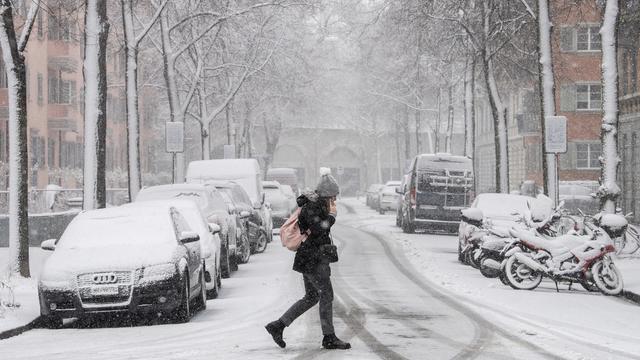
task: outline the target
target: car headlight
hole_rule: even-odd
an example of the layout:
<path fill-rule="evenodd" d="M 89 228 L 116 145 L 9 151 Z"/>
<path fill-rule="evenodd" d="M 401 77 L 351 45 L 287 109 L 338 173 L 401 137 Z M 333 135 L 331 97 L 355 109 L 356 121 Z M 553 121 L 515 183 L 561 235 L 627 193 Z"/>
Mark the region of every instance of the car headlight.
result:
<path fill-rule="evenodd" d="M 147 282 L 153 281 L 157 281 L 169 279 L 174 276 L 176 272 L 176 268 L 174 264 L 170 263 L 154 265 L 143 268 L 142 276 L 141 280 Z"/>

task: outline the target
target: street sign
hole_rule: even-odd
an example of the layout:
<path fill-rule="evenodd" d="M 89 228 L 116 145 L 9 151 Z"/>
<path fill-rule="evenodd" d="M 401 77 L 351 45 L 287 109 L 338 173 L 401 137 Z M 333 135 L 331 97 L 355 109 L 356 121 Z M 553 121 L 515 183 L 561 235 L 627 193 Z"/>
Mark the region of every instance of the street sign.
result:
<path fill-rule="evenodd" d="M 167 122 L 165 127 L 166 147 L 166 152 L 173 153 L 180 153 L 184 152 L 184 122 Z"/>
<path fill-rule="evenodd" d="M 337 175 L 341 175 L 340 176 L 344 175 L 344 167 L 342 166 L 338 166 L 337 169 Z"/>
<path fill-rule="evenodd" d="M 233 145 L 224 145 L 223 148 L 223 158 L 226 159 L 234 159 L 235 157 L 235 146 Z"/>
<path fill-rule="evenodd" d="M 567 118 L 564 116 L 547 116 L 545 119 L 545 141 L 546 153 L 554 154 L 565 153 L 567 152 Z"/>

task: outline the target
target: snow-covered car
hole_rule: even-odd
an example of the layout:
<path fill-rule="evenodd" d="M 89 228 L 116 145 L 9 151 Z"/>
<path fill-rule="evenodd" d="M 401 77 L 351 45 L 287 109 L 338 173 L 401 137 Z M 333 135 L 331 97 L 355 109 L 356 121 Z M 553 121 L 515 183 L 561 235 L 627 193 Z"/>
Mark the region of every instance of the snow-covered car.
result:
<path fill-rule="evenodd" d="M 162 200 L 189 199 L 194 201 L 200 209 L 203 215 L 208 223 L 216 223 L 221 227 L 220 236 L 221 241 L 220 252 L 220 259 L 222 278 L 228 278 L 232 271 L 237 271 L 236 252 L 236 245 L 235 220 L 229 215 L 226 203 L 214 186 L 202 184 L 192 184 L 184 183 L 182 184 L 171 184 L 148 187 L 141 189 L 136 198 L 135 202 Z"/>
<path fill-rule="evenodd" d="M 265 204 L 265 195 L 262 186 L 262 173 L 257 159 L 220 159 L 216 160 L 205 160 L 193 161 L 189 163 L 186 175 L 186 179 L 188 183 L 206 183 L 210 181 L 221 180 L 233 181 L 242 186 L 251 199 L 251 204 L 262 220 L 258 224 L 267 237 L 267 242 L 272 242 L 272 232 L 273 226 L 270 211 Z"/>
<path fill-rule="evenodd" d="M 250 215 L 250 211 L 243 211 L 233 199 L 230 193 L 225 190 L 219 190 L 227 205 L 231 216 L 236 219 L 236 224 L 235 228 L 236 234 L 236 261 L 240 264 L 244 264 L 248 262 L 251 254 L 251 245 L 246 227 L 246 220 Z"/>
<path fill-rule="evenodd" d="M 279 228 L 289 217 L 291 213 L 290 201 L 282 190 L 280 184 L 276 181 L 263 181 L 263 186 L 266 196 L 266 200 L 271 209 L 274 228 Z"/>
<path fill-rule="evenodd" d="M 293 168 L 271 168 L 267 170 L 266 180 L 279 182 L 282 185 L 287 185 L 291 187 L 294 193 L 298 194 L 300 191 L 300 187 L 298 181 L 297 170 Z"/>
<path fill-rule="evenodd" d="M 407 195 L 407 188 L 410 178 L 408 174 L 404 174 L 402 180 L 401 185 L 395 189 L 398 196 L 398 203 L 396 211 L 396 226 L 401 227 L 402 215 L 405 212 L 403 207 L 405 203 L 404 199 Z"/>
<path fill-rule="evenodd" d="M 397 210 L 400 196 L 396 191 L 397 187 L 401 185 L 401 181 L 389 181 L 379 190 L 378 201 L 378 210 L 380 214 L 384 214 L 385 211 L 390 210 Z"/>
<path fill-rule="evenodd" d="M 263 225 L 261 225 L 262 219 L 261 213 L 253 207 L 249 196 L 242 186 L 233 181 L 221 180 L 213 181 L 207 181 L 207 184 L 214 186 L 222 193 L 226 192 L 233 200 L 238 218 L 242 224 L 242 228 L 249 240 L 251 252 L 261 252 L 266 248 L 267 238 Z M 239 257 L 248 260 L 248 256 L 245 254 Z"/>
<path fill-rule="evenodd" d="M 207 223 L 200 209 L 193 200 L 158 200 L 156 201 L 145 201 L 122 205 L 125 207 L 133 207 L 142 211 L 168 205 L 177 209 L 187 222 L 190 228 L 198 234 L 200 238 L 201 254 L 206 254 L 206 257 L 203 255 L 203 264 L 205 272 L 205 281 L 207 297 L 212 299 L 217 297 L 220 289 L 221 283 L 220 250 L 220 241 L 219 233 L 221 229 L 219 225 L 214 223 Z"/>
<path fill-rule="evenodd" d="M 483 221 L 497 227 L 508 229 L 518 225 L 517 221 L 520 215 L 516 214 L 527 214 L 532 204 L 535 199 L 531 197 L 511 194 L 493 193 L 484 193 L 477 196 L 471 205 L 469 209 L 478 209 L 478 213 L 483 215 Z M 467 245 L 468 241 L 478 229 L 477 219 L 473 218 L 472 221 L 465 220 L 463 216 L 463 221 L 460 221 L 458 233 L 458 254 L 460 258 L 462 249 Z"/>
<path fill-rule="evenodd" d="M 382 184 L 373 184 L 371 185 L 370 185 L 366 192 L 366 205 L 372 208 L 376 207 L 378 203 L 378 200 L 379 190 L 385 186 Z"/>
<path fill-rule="evenodd" d="M 181 213 L 174 207 L 167 205 L 153 208 L 116 207 L 82 212 L 70 223 L 59 240 L 46 240 L 41 245 L 42 250 L 55 250 L 43 265 L 38 284 L 41 317 L 48 327 L 61 327 L 63 318 L 79 317 L 94 313 L 117 312 L 155 314 L 159 313 L 170 314 L 179 322 L 188 322 L 194 309 L 206 307 L 205 275 L 203 267 L 201 249 L 199 235 L 189 225 Z"/>
<path fill-rule="evenodd" d="M 297 208 L 297 197 L 291 186 L 283 184 L 281 184 L 281 189 L 289 201 L 289 207 L 292 214 Z"/>

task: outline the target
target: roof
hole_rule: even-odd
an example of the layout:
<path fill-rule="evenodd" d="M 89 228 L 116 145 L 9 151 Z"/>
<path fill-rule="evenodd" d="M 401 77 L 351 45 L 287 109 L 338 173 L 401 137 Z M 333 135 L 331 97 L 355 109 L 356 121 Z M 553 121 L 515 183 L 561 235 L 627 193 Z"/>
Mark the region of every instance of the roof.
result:
<path fill-rule="evenodd" d="M 263 184 L 263 188 L 280 188 L 281 185 L 280 184 L 278 181 L 263 181 L 262 184 Z"/>
<path fill-rule="evenodd" d="M 287 174 L 297 175 L 297 170 L 292 168 L 270 168 L 267 172 L 268 175 L 274 175 L 276 174 L 281 175 L 279 174 L 286 175 L 284 174 L 289 175 Z"/>
<path fill-rule="evenodd" d="M 198 178 L 202 177 L 214 179 L 218 179 L 239 178 L 248 175 L 256 174 L 256 171 L 260 172 L 260 168 L 256 159 L 219 159 L 217 160 L 203 160 L 193 161 L 189 163 L 187 171 L 187 178 Z"/>

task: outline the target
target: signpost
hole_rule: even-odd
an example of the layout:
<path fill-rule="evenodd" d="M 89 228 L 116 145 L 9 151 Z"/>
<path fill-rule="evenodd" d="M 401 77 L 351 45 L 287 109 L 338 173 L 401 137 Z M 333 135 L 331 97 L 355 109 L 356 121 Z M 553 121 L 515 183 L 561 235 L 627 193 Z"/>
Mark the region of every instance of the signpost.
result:
<path fill-rule="evenodd" d="M 545 142 L 546 154 L 555 154 L 555 161 L 554 188 L 552 190 L 553 199 L 556 206 L 559 202 L 559 154 L 567 152 L 567 118 L 564 116 L 547 116 L 545 119 Z"/>
<path fill-rule="evenodd" d="M 184 122 L 167 122 L 165 126 L 165 134 L 166 152 L 172 153 L 172 183 L 175 183 L 175 173 L 176 153 L 180 153 L 184 152 Z"/>

